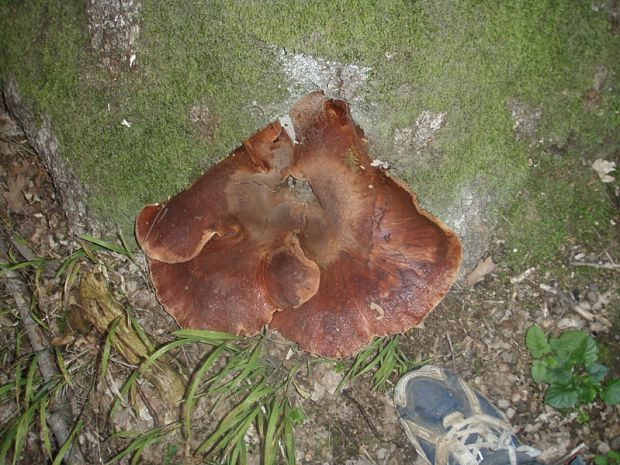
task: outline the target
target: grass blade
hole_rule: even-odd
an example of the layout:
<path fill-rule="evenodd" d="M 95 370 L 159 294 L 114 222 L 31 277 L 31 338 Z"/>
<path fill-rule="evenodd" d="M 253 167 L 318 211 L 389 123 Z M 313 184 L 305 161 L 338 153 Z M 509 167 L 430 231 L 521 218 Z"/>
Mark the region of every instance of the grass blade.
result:
<path fill-rule="evenodd" d="M 43 399 L 39 405 L 39 421 L 40 425 L 41 435 L 43 442 L 44 449 L 48 457 L 52 460 L 52 451 L 50 438 L 49 431 L 47 424 L 46 413 L 47 409 L 48 401 L 47 399 Z"/>
<path fill-rule="evenodd" d="M 295 465 L 295 446 L 293 430 L 293 425 L 291 419 L 289 415 L 290 411 L 290 404 L 287 398 L 285 406 L 286 408 L 284 416 L 284 427 L 283 440 L 287 465 Z"/>
<path fill-rule="evenodd" d="M 263 465 L 273 465 L 275 462 L 276 453 L 278 448 L 278 439 L 276 435 L 276 430 L 281 419 L 280 415 L 283 405 L 283 401 L 278 399 L 274 399 L 270 413 L 266 431 L 264 438 L 264 452 Z"/>
<path fill-rule="evenodd" d="M 161 440 L 167 436 L 170 432 L 169 428 L 176 425 L 172 424 L 165 428 L 155 428 L 139 435 L 127 446 L 105 463 L 105 465 L 109 465 L 118 462 L 125 457 L 132 455 L 131 463 L 136 463 L 139 459 L 144 449 L 148 446 Z M 119 437 L 122 433 L 114 435 Z"/>
<path fill-rule="evenodd" d="M 221 451 L 232 447 L 237 444 L 244 442 L 244 438 L 250 426 L 261 412 L 262 405 L 257 405 L 251 410 L 222 438 L 217 443 L 210 452 L 209 454 L 212 455 L 216 454 Z"/>
<path fill-rule="evenodd" d="M 183 424 L 185 433 L 188 438 L 191 437 L 191 416 L 195 402 L 196 397 L 195 396 L 196 391 L 206 372 L 215 362 L 225 350 L 226 346 L 225 345 L 221 345 L 210 353 L 195 374 L 186 396 L 183 408 Z"/>
<path fill-rule="evenodd" d="M 27 374 L 24 400 L 25 402 L 25 407 L 28 408 L 30 404 L 34 397 L 33 394 L 33 383 L 35 374 L 37 373 L 38 367 L 37 363 L 41 353 L 36 353 L 33 358 L 30 364 Z"/>
<path fill-rule="evenodd" d="M 38 258 L 38 259 L 27 261 L 22 261 L 14 263 L 8 262 L 0 262 L 0 270 L 4 270 L 15 271 L 31 267 L 37 269 L 41 269 L 47 260 L 43 258 Z"/>
<path fill-rule="evenodd" d="M 80 243 L 82 249 L 85 255 L 93 264 L 97 264 L 98 260 L 94 253 L 94 251 L 98 250 L 101 246 L 98 247 L 91 251 L 91 247 L 87 244 L 88 243 L 78 239 L 78 243 Z"/>
<path fill-rule="evenodd" d="M 125 255 L 129 258 L 133 260 L 133 251 L 121 230 L 120 232 L 119 230 L 118 236 L 120 240 L 122 246 L 125 252 Z"/>
<path fill-rule="evenodd" d="M 19 388 L 22 384 L 22 369 L 21 365 L 17 364 L 15 370 L 15 379 L 14 384 L 16 388 L 15 391 L 15 400 L 17 407 L 18 409 L 20 405 L 21 395 L 21 389 Z"/>
<path fill-rule="evenodd" d="M 83 427 L 83 420 L 79 419 L 74 425 L 67 439 L 61 447 L 58 452 L 52 464 L 53 465 L 60 465 L 73 443 L 76 436 Z"/>
<path fill-rule="evenodd" d="M 230 333 L 198 329 L 183 329 L 172 332 L 174 336 L 181 338 L 193 339 L 197 342 L 215 342 L 219 343 L 224 341 L 241 339 L 240 337 Z"/>
<path fill-rule="evenodd" d="M 129 315 L 131 325 L 138 335 L 139 337 L 146 347 L 149 353 L 153 351 L 154 347 L 150 340 L 137 320 L 133 315 Z"/>
<path fill-rule="evenodd" d="M 247 410 L 251 408 L 254 403 L 273 392 L 274 388 L 266 387 L 264 379 L 235 407 L 228 413 L 220 423 L 218 427 L 196 450 L 196 454 L 199 454 L 210 449 L 224 436 L 239 423 L 239 419 Z"/>
<path fill-rule="evenodd" d="M 6 458 L 15 438 L 17 429 L 15 425 L 11 426 L 7 425 L 8 426 L 0 431 L 0 437 L 2 438 L 2 442 L 0 445 L 0 465 L 6 465 Z M 15 454 L 15 448 L 14 451 Z"/>
<path fill-rule="evenodd" d="M 140 374 L 139 369 L 136 369 L 124 383 L 121 387 L 120 392 L 121 396 L 127 395 L 130 390 L 133 386 L 139 375 Z M 116 412 L 122 401 L 122 397 L 117 397 L 113 404 L 109 415 L 112 420 L 116 413 Z"/>
<path fill-rule="evenodd" d="M 156 361 L 163 355 L 173 349 L 184 345 L 196 342 L 196 341 L 189 339 L 180 339 L 169 342 L 158 349 L 146 358 L 142 363 L 139 370 L 145 370 Z"/>
<path fill-rule="evenodd" d="M 115 333 L 118 326 L 123 316 L 119 316 L 114 320 L 110 324 L 107 336 L 105 341 L 104 346 L 102 353 L 100 371 L 99 375 L 100 379 L 104 378 L 108 367 L 111 349 L 112 344 L 115 342 Z"/>
<path fill-rule="evenodd" d="M 259 358 L 261 350 L 261 345 L 259 342 L 253 350 L 249 359 L 246 358 L 247 356 L 245 352 L 238 353 L 217 376 L 218 379 L 224 378 L 228 373 L 234 371 L 235 367 L 243 367 L 240 373 L 228 382 L 218 387 L 209 390 L 209 393 L 231 392 L 245 380 L 249 377 L 258 373 L 259 369 L 262 368 L 259 362 Z"/>
<path fill-rule="evenodd" d="M 72 381 L 65 364 L 64 359 L 62 353 L 58 347 L 54 347 L 57 362 L 59 369 L 67 385 L 72 386 Z"/>
<path fill-rule="evenodd" d="M 101 239 L 92 236 L 87 234 L 82 234 L 77 237 L 91 244 L 95 244 L 101 248 L 111 252 L 131 258 L 131 252 L 127 248 L 119 247 L 111 243 Z M 122 238 L 121 241 L 122 244 Z"/>
<path fill-rule="evenodd" d="M 30 428 L 33 416 L 33 408 L 28 408 L 19 418 L 17 422 L 17 427 L 15 432 L 14 443 L 14 448 L 13 465 L 17 463 L 18 458 L 21 456 L 22 452 L 23 445 L 27 434 Z"/>

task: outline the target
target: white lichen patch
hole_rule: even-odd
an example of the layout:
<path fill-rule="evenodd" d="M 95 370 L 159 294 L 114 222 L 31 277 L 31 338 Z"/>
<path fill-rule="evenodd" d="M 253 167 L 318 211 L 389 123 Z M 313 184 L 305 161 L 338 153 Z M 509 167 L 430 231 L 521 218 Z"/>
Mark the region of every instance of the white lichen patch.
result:
<path fill-rule="evenodd" d="M 124 67 L 133 67 L 137 58 L 137 44 L 140 28 L 142 2 L 138 0 L 88 0 L 86 8 L 91 47 L 100 54 L 100 65 L 107 68 L 114 73 L 119 73 Z"/>
<path fill-rule="evenodd" d="M 542 111 L 540 108 L 534 109 L 515 101 L 511 101 L 508 106 L 513 120 L 513 125 L 512 129 L 516 140 L 522 142 L 527 142 L 531 148 L 542 143 L 539 139 L 538 135 L 540 123 L 542 116 Z"/>
<path fill-rule="evenodd" d="M 294 96 L 317 90 L 322 90 L 329 94 L 343 98 L 350 102 L 361 101 L 360 91 L 368 79 L 371 68 L 364 66 L 337 62 L 302 54 L 293 54 L 280 50 L 278 54 L 282 69 L 289 82 L 287 87 L 290 94 Z"/>
<path fill-rule="evenodd" d="M 603 183 L 609 183 L 615 180 L 614 176 L 608 174 L 616 170 L 616 164 L 615 162 L 602 159 L 597 159 L 592 163 L 592 167 L 596 172 Z"/>
<path fill-rule="evenodd" d="M 413 126 L 411 127 L 396 129 L 394 133 L 394 145 L 397 152 L 401 155 L 408 153 L 419 154 L 422 150 L 431 145 L 435 138 L 435 134 L 444 124 L 446 113 L 438 112 L 424 111 L 417 117 Z"/>

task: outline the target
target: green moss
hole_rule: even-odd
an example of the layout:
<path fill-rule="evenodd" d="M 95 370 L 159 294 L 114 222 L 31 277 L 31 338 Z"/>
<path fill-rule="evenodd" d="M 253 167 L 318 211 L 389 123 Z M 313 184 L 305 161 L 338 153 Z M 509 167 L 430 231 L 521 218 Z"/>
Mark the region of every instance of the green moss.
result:
<path fill-rule="evenodd" d="M 277 48 L 373 68 L 363 96 L 376 108 L 377 127 L 372 129 L 377 157 L 392 151 L 395 129 L 410 127 L 423 110 L 446 113 L 446 125 L 437 133 L 436 158 L 412 157 L 402 174 L 418 193 L 423 205 L 430 205 L 439 216 L 468 188 L 492 200 L 491 211 L 508 219 L 508 243 L 528 253 L 510 263 L 516 267 L 529 266 L 552 255 L 564 238 L 608 237 L 613 213 L 607 192 L 593 178 L 587 164 L 600 153 L 612 153 L 620 147 L 620 96 L 615 78 L 620 74 L 619 40 L 609 33 L 606 13 L 593 11 L 587 2 L 543 0 L 415 2 L 389 0 L 373 5 L 361 0 L 304 1 L 185 2 L 181 5 L 147 1 L 144 7 L 136 66 L 113 79 L 95 64 L 97 59 L 89 48 L 82 2 L 28 2 L 0 1 L 1 79 L 14 72 L 26 99 L 51 115 L 65 155 L 91 190 L 90 204 L 100 216 L 129 230 L 141 205 L 170 196 L 273 116 L 257 110 L 287 100 L 286 85 L 278 67 Z M 537 135 L 546 141 L 538 146 L 515 142 L 510 106 L 512 101 L 543 112 Z M 600 63 L 606 65 L 610 77 L 597 108 L 587 111 L 583 98 Z M 191 107 L 205 104 L 212 116 L 213 136 L 202 140 L 188 118 Z M 562 158 L 544 152 L 552 144 L 568 148 Z M 528 168 L 528 157 L 537 161 L 539 168 Z M 123 118 L 131 123 L 131 129 L 120 125 Z"/>
<path fill-rule="evenodd" d="M 144 8 L 139 56 L 134 69 L 114 78 L 95 64 L 97 59 L 88 48 L 84 10 L 76 2 L 52 2 L 25 5 L 3 2 L 0 12 L 4 66 L 1 76 L 4 80 L 10 72 L 16 75 L 22 95 L 39 110 L 50 114 L 61 143 L 61 151 L 91 191 L 90 205 L 99 216 L 110 222 L 116 222 L 126 231 L 133 229 L 133 219 L 143 204 L 163 199 L 186 186 L 200 171 L 234 147 L 271 115 L 260 116 L 260 123 L 252 112 L 252 102 L 270 102 L 283 95 L 277 86 L 263 84 L 280 80 L 273 64 L 273 51 L 252 42 L 250 37 L 242 34 L 242 24 L 221 22 L 215 10 L 206 8 L 150 4 Z M 189 120 L 189 112 L 194 105 L 206 105 L 213 116 L 213 136 L 209 142 L 202 141 Z M 131 124 L 130 128 L 121 125 L 123 119 Z"/>
<path fill-rule="evenodd" d="M 572 242 L 579 244 L 590 243 L 604 243 L 612 239 L 613 230 L 610 226 L 610 220 L 615 213 L 615 208 L 607 196 L 605 186 L 601 184 L 593 170 L 578 165 L 569 157 L 563 160 L 552 159 L 553 155 L 547 155 L 533 171 L 524 188 L 519 194 L 519 201 L 514 203 L 507 216 L 508 222 L 505 229 L 509 235 L 508 248 L 519 251 L 511 256 L 510 263 L 517 266 L 521 263 L 536 265 L 553 258 L 560 245 L 570 238 Z"/>

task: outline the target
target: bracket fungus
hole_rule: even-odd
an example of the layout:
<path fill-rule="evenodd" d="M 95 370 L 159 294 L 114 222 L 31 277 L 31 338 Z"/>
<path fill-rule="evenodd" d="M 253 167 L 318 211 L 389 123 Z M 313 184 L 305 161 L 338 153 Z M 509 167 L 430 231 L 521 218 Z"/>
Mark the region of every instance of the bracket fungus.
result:
<path fill-rule="evenodd" d="M 306 350 L 325 357 L 347 357 L 365 346 L 373 336 L 403 332 L 419 324 L 447 292 L 458 274 L 462 248 L 456 235 L 439 220 L 419 208 L 414 194 L 370 160 L 367 140 L 352 119 L 346 102 L 315 92 L 302 98 L 287 115 L 250 137 L 222 161 L 209 169 L 190 187 L 162 204 L 146 205 L 136 221 L 136 238 L 149 260 L 151 277 L 161 303 L 182 327 L 203 328 L 251 336 L 267 324 Z"/>

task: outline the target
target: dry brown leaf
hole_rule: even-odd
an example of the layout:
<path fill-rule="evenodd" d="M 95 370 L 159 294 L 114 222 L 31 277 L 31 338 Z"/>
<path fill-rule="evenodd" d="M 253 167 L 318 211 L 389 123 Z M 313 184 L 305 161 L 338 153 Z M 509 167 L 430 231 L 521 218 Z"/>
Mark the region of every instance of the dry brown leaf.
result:
<path fill-rule="evenodd" d="M 467 276 L 466 281 L 468 287 L 472 287 L 479 282 L 483 280 L 486 275 L 492 272 L 496 269 L 496 264 L 493 262 L 491 257 L 489 257 L 484 260 L 481 260 L 473 271 Z"/>
<path fill-rule="evenodd" d="M 62 346 L 69 345 L 75 342 L 75 337 L 72 335 L 66 335 L 62 337 L 55 337 L 50 340 L 50 343 L 54 346 Z"/>
<path fill-rule="evenodd" d="M 14 213 L 27 213 L 27 204 L 24 195 L 24 191 L 28 183 L 28 178 L 20 174 L 8 178 L 7 183 L 8 191 L 3 194 L 7 202 L 7 209 Z"/>

